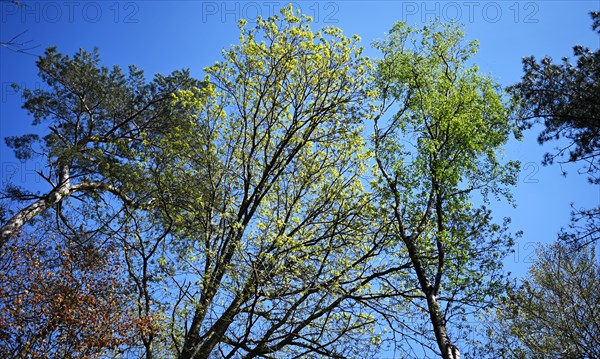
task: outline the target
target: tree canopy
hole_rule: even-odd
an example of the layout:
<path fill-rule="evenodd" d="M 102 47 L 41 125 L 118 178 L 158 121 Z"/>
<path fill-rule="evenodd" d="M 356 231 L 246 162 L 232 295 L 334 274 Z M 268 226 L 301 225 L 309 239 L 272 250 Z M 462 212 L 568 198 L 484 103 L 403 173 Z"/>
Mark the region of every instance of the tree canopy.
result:
<path fill-rule="evenodd" d="M 586 47 L 578 45 L 573 47 L 573 55 L 576 60 L 574 64 L 566 56 L 559 65 L 548 56 L 538 62 L 534 57 L 526 57 L 523 61 L 523 73 L 522 81 L 512 86 L 511 91 L 521 100 L 521 120 L 543 119 L 544 127 L 537 140 L 542 143 L 565 138 L 567 142 L 566 146 L 554 154 L 548 153 L 543 160 L 546 165 L 566 155 L 566 162 L 585 162 L 591 182 L 598 184 L 600 180 L 596 173 L 600 170 L 597 161 L 600 149 L 600 48 L 593 51 Z M 593 30 L 600 34 L 600 12 L 592 12 Z M 531 122 L 525 122 L 524 126 L 530 126 Z"/>
<path fill-rule="evenodd" d="M 490 211 L 484 206 L 475 206 L 471 201 L 474 193 L 510 196 L 505 186 L 515 184 L 519 164 L 512 162 L 501 164 L 497 157 L 497 149 L 505 143 L 513 129 L 507 104 L 503 102 L 501 89 L 491 79 L 480 74 L 475 66 L 468 67 L 466 63 L 477 50 L 476 42 L 464 43 L 462 31 L 451 25 L 429 25 L 420 30 L 409 28 L 403 23 L 397 23 L 386 39 L 376 44 L 384 56 L 378 63 L 377 81 L 381 87 L 381 110 L 398 107 L 387 122 L 375 118 L 374 144 L 377 179 L 373 186 L 381 197 L 381 210 L 391 223 L 390 230 L 398 245 L 397 256 L 411 262 L 412 272 L 394 283 L 394 287 L 414 293 L 409 310 L 423 309 L 423 314 L 433 330 L 434 337 L 429 339 L 431 331 L 416 330 L 413 335 L 425 334 L 425 342 L 435 341 L 442 358 L 460 358 L 456 342 L 458 335 L 449 332 L 463 327 L 466 315 L 487 305 L 501 289 L 501 261 L 513 240 L 507 235 L 505 226 L 493 223 Z"/>
<path fill-rule="evenodd" d="M 338 28 L 311 29 L 311 18 L 286 7 L 279 16 L 239 23 L 239 43 L 223 51 L 221 60 L 204 69 L 204 79 L 194 79 L 186 69 L 148 79 L 139 68 L 103 67 L 97 51 L 80 51 L 71 58 L 50 47 L 37 63 L 40 77 L 47 85 L 46 89 L 22 90 L 24 106 L 41 132 L 6 138 L 19 160 L 43 159 L 46 166 L 38 173 L 48 184 L 36 192 L 10 185 L 3 189 L 4 198 L 13 201 L 4 207 L 0 239 L 0 278 L 7 284 L 0 292 L 0 353 L 8 358 L 62 356 L 193 359 L 218 357 L 233 358 L 376 357 L 386 350 L 406 356 L 438 355 L 444 358 L 460 358 L 470 316 L 491 306 L 503 290 L 502 258 L 509 252 L 515 236 L 508 231 L 509 219 L 495 221 L 488 203 L 497 197 L 511 200 L 510 189 L 516 181 L 519 164 L 497 156 L 514 130 L 511 105 L 499 85 L 469 64 L 478 44 L 465 41 L 460 27 L 433 23 L 419 30 L 398 22 L 386 37 L 373 45 L 382 55 L 375 61 L 363 56 L 359 36 L 348 37 Z"/>
<path fill-rule="evenodd" d="M 487 357 L 502 358 L 544 358 L 557 355 L 568 358 L 594 358 L 600 356 L 600 267 L 595 252 L 589 248 L 578 249 L 560 242 L 556 244 L 538 247 L 536 260 L 530 268 L 528 277 L 524 279 L 516 286 L 511 288 L 495 312 L 495 319 L 488 327 L 489 335 L 492 339 L 492 344 L 486 347 Z"/>
<path fill-rule="evenodd" d="M 524 128 L 530 127 L 540 119 L 545 127 L 537 137 L 540 144 L 553 141 L 562 140 L 554 153 L 548 152 L 543 159 L 543 164 L 551 164 L 556 161 L 562 165 L 569 163 L 580 166 L 577 172 L 587 174 L 590 184 L 600 185 L 600 166 L 598 162 L 600 157 L 600 48 L 594 50 L 578 45 L 573 48 L 574 63 L 567 56 L 559 63 L 555 63 L 550 57 L 546 57 L 538 62 L 534 57 L 526 57 L 523 61 L 523 76 L 520 82 L 512 86 L 510 90 L 520 103 L 520 119 Z M 588 209 L 574 209 L 570 226 L 559 235 L 561 239 L 577 243 L 581 246 L 598 241 L 600 237 L 600 206 Z M 600 35 L 600 12 L 590 12 L 593 22 L 592 29 Z"/>

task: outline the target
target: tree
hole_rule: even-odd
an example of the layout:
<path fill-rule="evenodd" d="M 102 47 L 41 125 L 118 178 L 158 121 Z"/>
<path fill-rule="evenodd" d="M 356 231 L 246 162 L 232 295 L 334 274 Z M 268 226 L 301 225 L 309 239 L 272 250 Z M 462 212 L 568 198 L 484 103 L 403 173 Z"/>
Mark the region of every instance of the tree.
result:
<path fill-rule="evenodd" d="M 561 64 L 554 63 L 551 58 L 546 57 L 539 62 L 533 57 L 528 57 L 523 60 L 524 74 L 521 81 L 510 88 L 511 93 L 521 102 L 520 118 L 523 122 L 524 127 L 530 127 L 536 122 L 531 119 L 542 119 L 545 127 L 538 137 L 538 142 L 542 144 L 551 141 L 562 139 L 567 141 L 565 146 L 557 149 L 556 153 L 547 153 L 543 161 L 546 166 L 558 160 L 561 165 L 568 163 L 584 163 L 583 173 L 587 174 L 591 184 L 600 184 L 600 167 L 598 163 L 600 156 L 600 48 L 594 51 L 579 45 L 573 48 L 576 64 L 571 63 L 568 58 L 564 58 Z M 583 245 L 597 241 L 600 233 L 600 208 L 573 210 L 570 230 L 562 231 L 560 238 Z M 600 33 L 600 12 L 592 12 L 593 30 Z"/>
<path fill-rule="evenodd" d="M 177 99 L 196 108 L 197 118 L 207 130 L 202 151 L 213 153 L 214 161 L 202 169 L 211 195 L 193 199 L 192 205 L 170 215 L 181 219 L 175 225 L 182 233 L 184 258 L 178 256 L 179 270 L 188 272 L 188 277 L 178 283 L 182 299 L 175 309 L 180 331 L 172 335 L 179 339 L 174 345 L 179 358 L 206 358 L 216 354 L 225 357 L 352 357 L 370 355 L 380 342 L 374 330 L 375 320 L 365 302 L 373 293 L 369 286 L 386 275 L 406 268 L 406 262 L 390 266 L 377 263 L 389 240 L 370 227 L 370 199 L 363 190 L 361 181 L 368 155 L 360 134 L 362 120 L 369 110 L 369 62 L 362 57 L 357 38 L 347 39 L 338 28 L 327 28 L 313 33 L 309 26 L 310 19 L 296 14 L 288 7 L 280 18 L 258 19 L 255 27 L 249 29 L 241 22 L 240 44 L 224 52 L 224 60 L 205 70 L 209 75 L 206 96 L 180 92 Z"/>
<path fill-rule="evenodd" d="M 495 153 L 507 140 L 513 128 L 509 119 L 510 109 L 505 105 L 498 85 L 478 72 L 477 67 L 467 67 L 466 63 L 477 50 L 476 42 L 464 44 L 462 31 L 452 25 L 431 24 L 421 29 L 414 29 L 397 22 L 386 39 L 374 45 L 384 54 L 377 67 L 377 80 L 381 95 L 381 115 L 375 117 L 373 141 L 376 163 L 376 180 L 372 185 L 381 197 L 381 210 L 391 223 L 390 230 L 396 241 L 399 260 L 408 260 L 413 274 L 396 277 L 392 288 L 409 293 L 409 314 L 429 323 L 430 328 L 421 333 L 416 330 L 411 334 L 427 347 L 447 359 L 460 358 L 457 329 L 465 328 L 463 323 L 470 314 L 491 304 L 502 288 L 501 261 L 513 241 L 506 233 L 506 225 L 493 224 L 491 211 L 484 206 L 477 207 L 471 201 L 476 194 L 511 197 L 506 187 L 516 183 L 518 164 L 511 161 L 502 166 Z M 394 110 L 389 121 L 383 122 L 383 113 Z"/>
<path fill-rule="evenodd" d="M 98 358 L 108 350 L 117 350 L 132 344 L 132 337 L 146 324 L 136 319 L 131 310 L 132 302 L 128 287 L 129 281 L 120 267 L 117 248 L 112 244 L 102 245 L 80 238 L 81 242 L 66 247 L 52 244 L 46 233 L 33 236 L 15 236 L 10 239 L 7 250 L 0 259 L 0 281 L 2 285 L 0 289 L 0 355 L 4 358 L 46 358 L 50 357 L 73 358 Z"/>
<path fill-rule="evenodd" d="M 371 63 L 361 55 L 357 37 L 349 39 L 334 27 L 312 32 L 308 17 L 299 17 L 288 7 L 279 18 L 259 19 L 255 28 L 248 30 L 242 22 L 240 43 L 224 53 L 224 60 L 206 69 L 208 77 L 202 82 L 191 79 L 185 71 L 147 83 L 140 71 L 132 67 L 127 78 L 119 70 L 100 67 L 97 53 L 80 52 L 72 59 L 51 49 L 38 62 L 40 74 L 51 90 L 24 91 L 25 106 L 38 122 L 49 120 L 48 133 L 41 143 L 35 134 L 7 139 L 21 160 L 41 152 L 48 160 L 47 172 L 39 174 L 48 180 L 52 189 L 42 196 L 11 187 L 5 191 L 11 199 L 34 201 L 12 215 L 2 227 L 2 245 L 19 234 L 48 224 L 57 234 L 56 243 L 75 243 L 82 232 L 94 242 L 115 243 L 132 288 L 134 315 L 143 325 L 126 349 L 132 356 L 155 357 L 204 358 L 217 355 L 227 357 L 304 356 L 343 357 L 368 355 L 377 349 L 380 339 L 370 301 L 383 297 L 394 298 L 402 293 L 378 293 L 379 284 L 387 276 L 407 269 L 408 263 L 385 263 L 390 238 L 381 231 L 369 196 L 361 186 L 369 153 L 361 136 L 361 122 L 369 113 Z"/>
<path fill-rule="evenodd" d="M 14 149 L 17 158 L 24 161 L 33 158 L 42 158 L 47 165 L 39 174 L 51 187 L 42 194 L 9 185 L 4 189 L 4 197 L 17 203 L 3 208 L 6 219 L 0 230 L 0 253 L 4 253 L 8 241 L 18 235 L 28 236 L 42 227 L 51 227 L 52 236 L 47 236 L 51 246 L 69 247 L 80 243 L 80 237 L 84 236 L 92 243 L 112 243 L 124 263 L 119 264 L 135 274 L 128 260 L 133 252 L 143 252 L 141 266 L 147 268 L 150 257 L 146 252 L 162 240 L 160 236 L 151 244 L 131 246 L 138 240 L 135 227 L 124 227 L 141 208 L 147 211 L 162 204 L 161 195 L 163 189 L 151 185 L 159 182 L 145 166 L 147 154 L 160 151 L 154 144 L 165 134 L 175 132 L 179 128 L 188 131 L 196 129 L 181 123 L 182 114 L 173 104 L 172 94 L 177 90 L 201 87 L 200 82 L 189 77 L 188 71 L 177 71 L 168 76 L 158 75 L 150 82 L 146 81 L 143 72 L 132 66 L 126 76 L 118 66 L 111 69 L 101 66 L 97 50 L 91 53 L 82 50 L 72 58 L 59 53 L 51 47 L 37 62 L 40 77 L 46 82 L 48 88 L 31 91 L 23 88 L 24 107 L 34 118 L 34 125 L 47 124 L 41 136 L 37 133 L 7 138 L 6 143 Z M 152 317 L 148 285 L 149 275 L 140 281 L 138 277 L 131 275 L 138 297 L 134 302 L 138 309 L 138 321 L 146 323 Z M 145 329 L 137 332 L 143 339 L 145 351 L 150 352 L 152 331 Z M 42 266 L 33 270 L 53 270 Z M 22 209 L 17 208 L 22 203 L 26 203 Z M 116 244 L 115 237 L 122 241 Z"/>
<path fill-rule="evenodd" d="M 552 245 L 539 246 L 536 252 L 538 257 L 530 269 L 529 274 L 518 286 L 511 287 L 501 303 L 494 312 L 495 320 L 488 327 L 488 334 L 491 341 L 485 349 L 490 358 L 545 358 L 550 357 L 573 358 L 597 358 L 600 354 L 600 266 L 593 250 L 589 248 L 578 249 L 560 242 Z"/>
<path fill-rule="evenodd" d="M 38 133 L 6 138 L 7 145 L 15 150 L 16 157 L 23 161 L 33 158 L 42 158 L 47 165 L 39 174 L 49 184 L 49 189 L 41 194 L 10 185 L 5 188 L 4 197 L 17 203 L 5 208 L 3 215 L 9 218 L 0 227 L 0 253 L 4 252 L 8 239 L 20 234 L 27 235 L 30 229 L 25 225 L 39 220 L 33 227 L 50 226 L 56 236 L 52 237 L 53 245 L 68 246 L 78 243 L 81 235 L 89 237 L 89 241 L 101 243 L 110 242 L 116 245 L 114 238 L 120 239 L 120 256 L 137 293 L 137 315 L 140 322 L 151 322 L 155 311 L 150 294 L 151 275 L 148 271 L 149 262 L 169 229 L 163 227 L 155 228 L 153 241 L 141 238 L 137 227 L 128 224 L 138 220 L 132 217 L 140 211 L 158 213 L 155 207 L 164 205 L 164 189 L 152 185 L 164 183 L 152 169 L 156 164 L 147 164 L 148 155 L 160 152 L 156 144 L 165 134 L 186 132 L 192 137 L 195 127 L 181 121 L 184 117 L 179 107 L 174 106 L 173 95 L 176 90 L 203 87 L 200 82 L 190 77 L 188 71 L 176 71 L 167 76 L 158 75 L 150 82 L 146 81 L 144 73 L 132 65 L 127 76 L 118 66 L 111 69 L 101 66 L 97 49 L 90 53 L 82 50 L 72 58 L 57 52 L 55 48 L 49 48 L 37 62 L 41 79 L 47 83 L 47 89 L 30 90 L 23 89 L 24 107 L 34 118 L 34 125 L 47 124 L 41 138 Z M 151 357 L 154 334 L 153 326 L 137 332 L 147 354 Z M 172 172 L 160 173 L 160 178 L 167 178 Z M 22 208 L 17 208 L 22 203 L 27 204 Z"/>
<path fill-rule="evenodd" d="M 30 202 L 26 207 L 17 211 L 0 227 L 0 252 L 10 237 L 18 233 L 22 226 L 50 208 L 61 210 L 61 203 L 74 194 L 79 194 L 78 199 L 94 199 L 94 195 L 104 192 L 112 193 L 125 203 L 133 204 L 127 193 L 131 186 L 136 153 L 143 147 L 143 140 L 148 141 L 178 125 L 171 102 L 171 95 L 175 90 L 190 88 L 199 84 L 185 72 L 175 72 L 169 76 L 158 76 L 150 83 L 146 83 L 143 73 L 134 67 L 130 67 L 129 75 L 125 76 L 120 68 L 116 67 L 111 70 L 99 66 L 99 58 L 97 50 L 91 53 L 82 50 L 72 59 L 58 53 L 55 48 L 49 48 L 37 62 L 41 79 L 47 83 L 49 90 L 41 89 L 33 90 L 23 89 L 24 107 L 34 118 L 34 126 L 49 120 L 45 136 L 41 139 L 37 133 L 5 138 L 7 145 L 15 150 L 16 157 L 23 161 L 39 155 L 45 157 L 47 164 L 44 172 L 39 174 L 50 186 L 50 190 L 41 195 L 12 186 L 6 188 L 5 197 L 21 202 Z"/>

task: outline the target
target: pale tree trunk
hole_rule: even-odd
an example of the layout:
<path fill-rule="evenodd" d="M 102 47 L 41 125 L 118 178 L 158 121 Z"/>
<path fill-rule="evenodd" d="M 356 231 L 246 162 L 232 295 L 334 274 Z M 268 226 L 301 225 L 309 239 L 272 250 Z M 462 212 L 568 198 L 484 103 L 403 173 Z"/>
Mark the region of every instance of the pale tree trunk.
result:
<path fill-rule="evenodd" d="M 19 211 L 0 228 L 0 251 L 4 246 L 9 238 L 16 234 L 26 223 L 53 206 L 59 203 L 71 194 L 70 169 L 68 165 L 63 162 L 59 167 L 57 175 L 59 180 L 58 185 L 50 192 L 47 195 Z"/>
<path fill-rule="evenodd" d="M 426 293 L 431 322 L 434 328 L 434 332 L 436 337 L 436 341 L 440 350 L 443 359 L 460 359 L 460 353 L 457 347 L 453 344 L 448 336 L 446 327 L 443 323 L 443 319 L 439 308 L 439 304 L 436 296 L 431 293 Z"/>
<path fill-rule="evenodd" d="M 51 191 L 45 196 L 24 208 L 19 211 L 0 228 L 0 251 L 9 239 L 17 233 L 18 233 L 23 226 L 37 216 L 49 209 L 55 206 L 76 192 L 98 190 L 111 192 L 119 197 L 126 203 L 131 204 L 132 200 L 115 187 L 102 182 L 85 182 L 74 185 L 71 185 L 69 177 L 69 170 L 68 166 L 64 166 L 60 172 L 60 184 Z"/>
<path fill-rule="evenodd" d="M 1 227 L 0 232 L 0 249 L 2 249 L 9 238 L 16 234 L 24 224 L 28 222 L 41 213 L 63 200 L 69 194 L 62 193 L 58 191 L 54 191 L 47 196 L 31 204 L 18 212 Z"/>

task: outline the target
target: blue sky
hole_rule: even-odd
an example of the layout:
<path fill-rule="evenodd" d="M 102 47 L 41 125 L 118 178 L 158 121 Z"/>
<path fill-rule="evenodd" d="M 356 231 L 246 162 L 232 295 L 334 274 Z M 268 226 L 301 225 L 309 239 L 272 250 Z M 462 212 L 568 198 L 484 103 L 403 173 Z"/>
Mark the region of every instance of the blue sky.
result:
<path fill-rule="evenodd" d="M 203 77 L 203 68 L 219 60 L 221 49 L 237 41 L 238 34 L 237 21 L 242 18 L 253 20 L 259 15 L 266 17 L 275 13 L 287 3 L 282 1 L 26 1 L 21 8 L 3 0 L 0 4 L 0 40 L 5 41 L 26 30 L 18 39 L 38 47 L 29 51 L 40 55 L 46 47 L 56 45 L 61 52 L 72 54 L 80 48 L 89 49 L 99 47 L 103 64 L 125 66 L 135 63 L 148 74 L 167 73 L 179 68 L 190 68 L 194 76 Z M 600 44 L 597 34 L 591 31 L 590 10 L 600 10 L 600 1 L 312 1 L 293 3 L 315 19 L 315 27 L 333 25 L 342 28 L 347 35 L 356 34 L 361 35 L 366 54 L 375 58 L 378 54 L 370 48 L 371 41 L 382 38 L 395 21 L 403 20 L 412 25 L 420 25 L 437 17 L 444 21 L 456 21 L 465 25 L 467 39 L 478 39 L 481 50 L 474 60 L 484 73 L 490 74 L 503 86 L 518 81 L 522 73 L 521 57 L 532 55 L 538 57 L 549 55 L 555 59 L 572 55 L 572 45 L 581 44 L 596 49 Z M 560 227 L 568 225 L 570 202 L 579 207 L 597 206 L 600 202 L 600 189 L 587 184 L 585 176 L 576 175 L 577 167 L 566 166 L 570 176 L 562 177 L 560 166 L 542 167 L 540 163 L 544 153 L 552 149 L 553 145 L 539 146 L 536 141 L 538 129 L 527 132 L 523 142 L 511 141 L 505 150 L 506 159 L 522 160 L 523 172 L 514 194 L 519 207 L 515 209 L 503 203 L 493 205 L 496 217 L 509 216 L 513 218 L 513 230 L 524 230 L 524 236 L 515 248 L 517 252 L 506 260 L 507 270 L 522 275 L 533 258 L 535 243 L 553 242 Z M 20 108 L 21 99 L 9 85 L 14 82 L 29 88 L 43 86 L 36 77 L 35 57 L 0 48 L 0 138 L 31 132 L 31 118 Z M 0 152 L 1 180 L 34 187 L 42 182 L 34 173 L 42 164 L 18 162 L 2 142 Z"/>
<path fill-rule="evenodd" d="M 98 46 L 104 66 L 135 64 L 150 76 L 157 72 L 167 73 L 180 68 L 190 68 L 194 76 L 203 77 L 203 68 L 220 59 L 220 50 L 237 41 L 238 35 L 237 21 L 242 18 L 252 21 L 259 15 L 266 17 L 275 13 L 288 2 L 282 1 L 23 1 L 24 6 L 18 7 L 6 1 L 0 1 L 0 40 L 5 41 L 26 30 L 18 39 L 37 47 L 29 52 L 40 55 L 46 47 L 56 45 L 60 52 L 72 54 L 80 48 L 89 50 Z M 522 73 L 521 57 L 532 55 L 539 57 L 548 55 L 556 60 L 571 55 L 573 45 L 580 44 L 595 49 L 600 46 L 599 36 L 591 31 L 590 10 L 600 10 L 600 1 L 364 1 L 297 1 L 293 4 L 315 19 L 315 28 L 330 25 L 342 28 L 347 35 L 360 34 L 367 55 L 377 57 L 378 53 L 370 48 L 372 41 L 382 38 L 395 21 L 401 20 L 417 26 L 438 17 L 443 21 L 456 21 L 465 25 L 466 39 L 479 39 L 480 51 L 473 60 L 483 72 L 492 76 L 502 85 L 510 85 L 519 80 Z M 589 185 L 585 176 L 577 175 L 577 166 L 565 166 L 570 175 L 564 178 L 558 165 L 543 167 L 540 163 L 544 153 L 553 149 L 554 144 L 538 145 L 536 141 L 539 127 L 525 133 L 524 142 L 512 141 L 505 147 L 505 158 L 522 161 L 523 171 L 513 195 L 519 207 L 513 208 L 505 203 L 492 203 L 495 217 L 511 216 L 513 231 L 524 230 L 524 235 L 515 248 L 516 252 L 505 260 L 506 269 L 517 275 L 523 275 L 533 259 L 536 243 L 552 243 L 560 228 L 568 224 L 571 203 L 586 208 L 600 205 L 600 188 Z M 9 86 L 12 82 L 30 88 L 44 87 L 36 77 L 35 57 L 0 48 L 0 138 L 32 132 L 31 119 L 21 108 L 21 97 Z M 41 162 L 20 163 L 1 141 L 0 146 L 0 178 L 3 184 L 8 181 L 31 188 L 44 185 L 34 171 L 43 167 Z"/>

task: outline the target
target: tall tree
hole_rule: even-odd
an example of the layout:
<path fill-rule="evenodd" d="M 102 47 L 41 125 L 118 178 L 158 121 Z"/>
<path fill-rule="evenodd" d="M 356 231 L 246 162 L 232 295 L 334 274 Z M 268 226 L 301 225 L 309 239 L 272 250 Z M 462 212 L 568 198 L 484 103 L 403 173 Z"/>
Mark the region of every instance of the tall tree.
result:
<path fill-rule="evenodd" d="M 489 342 L 482 352 L 493 358 L 542 358 L 553 357 L 576 358 L 597 358 L 600 354 L 600 266 L 594 251 L 590 248 L 578 249 L 561 242 L 551 245 L 537 247 L 537 258 L 529 270 L 529 275 L 517 286 L 510 288 L 505 298 L 495 311 L 495 320 L 488 327 Z"/>
<path fill-rule="evenodd" d="M 518 98 L 522 105 L 520 117 L 524 127 L 531 127 L 538 119 L 542 120 L 545 127 L 539 135 L 537 140 L 540 144 L 561 139 L 565 144 L 554 153 L 547 153 L 543 161 L 546 165 L 557 161 L 561 164 L 572 163 L 583 164 L 582 172 L 587 174 L 591 184 L 600 184 L 600 98 L 600 48 L 594 51 L 579 45 L 573 48 L 575 64 L 565 57 L 560 65 L 547 56 L 538 62 L 534 57 L 528 57 L 523 60 L 524 73 L 521 81 L 510 88 L 511 93 Z M 600 206 L 583 210 L 574 210 L 572 214 L 572 222 L 569 229 L 562 232 L 560 237 L 569 241 L 578 243 L 582 246 L 600 239 Z M 593 30 L 600 34 L 600 12 L 592 12 Z"/>
<path fill-rule="evenodd" d="M 34 125 L 48 122 L 42 138 L 37 133 L 5 138 L 7 145 L 13 148 L 18 159 L 27 160 L 33 157 L 41 157 L 47 165 L 39 174 L 50 186 L 49 190 L 42 194 L 28 192 L 14 186 L 5 189 L 5 197 L 28 204 L 23 208 L 18 210 L 0 227 L 0 251 L 9 238 L 19 232 L 23 225 L 52 207 L 60 213 L 61 203 L 76 193 L 79 200 L 88 199 L 94 200 L 94 195 L 107 192 L 112 193 L 125 203 L 132 204 L 133 186 L 135 182 L 135 156 L 142 148 L 144 139 L 149 140 L 177 126 L 177 117 L 171 104 L 173 91 L 197 86 L 198 82 L 190 78 L 188 72 L 175 72 L 169 76 L 158 76 L 150 83 L 146 82 L 142 71 L 131 66 L 126 76 L 118 66 L 111 69 L 99 66 L 98 51 L 89 53 L 82 50 L 72 58 L 58 53 L 55 48 L 49 48 L 37 62 L 40 78 L 48 85 L 47 89 L 23 90 L 24 107 L 34 118 Z"/>
<path fill-rule="evenodd" d="M 172 171 L 156 172 L 157 164 L 149 162 L 150 155 L 156 156 L 162 149 L 156 145 L 163 136 L 174 133 L 192 136 L 199 128 L 190 125 L 188 120 L 174 104 L 173 93 L 178 90 L 201 87 L 201 83 L 191 78 L 187 71 L 177 71 L 168 76 L 157 75 L 151 82 L 146 81 L 144 73 L 131 65 L 128 75 L 116 66 L 111 69 L 101 66 L 97 50 L 90 53 L 82 50 L 72 58 L 57 52 L 55 48 L 50 48 L 37 62 L 40 78 L 48 84 L 46 88 L 33 91 L 23 89 L 24 107 L 34 118 L 34 125 L 47 125 L 39 133 L 6 138 L 7 145 L 14 148 L 16 157 L 21 160 L 40 159 L 47 165 L 38 173 L 47 183 L 49 188 L 40 194 L 10 185 L 4 189 L 4 197 L 17 202 L 9 207 L 0 229 L 0 252 L 11 258 L 16 248 L 6 249 L 6 243 L 17 235 L 30 236 L 49 226 L 52 234 L 45 237 L 50 246 L 69 247 L 80 244 L 82 235 L 92 243 L 112 243 L 119 258 L 125 261 L 122 266 L 128 269 L 137 297 L 135 301 L 139 321 L 147 323 L 156 312 L 149 304 L 155 300 L 149 296 L 149 282 L 152 277 L 148 269 L 150 259 L 164 239 L 168 226 L 163 218 L 157 217 L 159 226 L 154 229 L 153 238 L 139 238 L 139 227 L 130 224 L 139 222 L 133 216 L 139 213 L 161 213 L 154 208 L 165 205 L 165 179 L 172 175 Z M 153 337 L 152 325 L 136 333 L 141 337 L 145 353 L 151 353 Z M 52 261 L 41 261 L 38 267 L 33 266 L 34 261 L 26 261 L 32 271 L 53 271 Z M 18 253 L 27 254 L 27 250 L 17 240 Z M 131 258 L 135 254 L 135 263 Z"/>
<path fill-rule="evenodd" d="M 180 332 L 174 332 L 176 353 L 180 359 L 205 358 L 215 355 L 226 357 L 346 357 L 369 356 L 380 341 L 374 330 L 375 320 L 366 302 L 373 292 L 369 286 L 386 275 L 407 268 L 406 262 L 388 266 L 375 261 L 383 252 L 389 239 L 370 226 L 371 202 L 363 190 L 361 180 L 368 156 L 361 133 L 361 124 L 369 109 L 370 64 L 361 54 L 357 38 L 346 38 L 337 27 L 314 32 L 309 27 L 310 18 L 295 13 L 287 7 L 280 17 L 257 20 L 256 26 L 249 29 L 241 22 L 240 44 L 224 52 L 224 60 L 206 69 L 209 76 L 205 96 L 181 91 L 177 100 L 197 108 L 195 120 L 202 122 L 207 130 L 202 151 L 210 152 L 215 160 L 202 168 L 211 191 L 192 200 L 189 206 L 173 213 L 179 233 L 177 241 L 183 244 L 177 262 L 187 264 L 178 268 L 189 274 L 177 284 L 182 289 L 175 316 Z"/>
<path fill-rule="evenodd" d="M 392 223 L 391 231 L 396 240 L 400 260 L 409 260 L 413 274 L 396 278 L 394 287 L 410 293 L 411 313 L 424 313 L 420 318 L 431 325 L 420 342 L 446 359 L 460 358 L 456 330 L 470 313 L 488 305 L 501 289 L 501 261 L 512 242 L 505 226 L 493 224 L 491 211 L 484 206 L 475 206 L 472 202 L 474 196 L 482 194 L 485 200 L 491 194 L 511 198 L 506 186 L 516 183 L 518 164 L 511 162 L 501 165 L 496 152 L 507 140 L 512 130 L 509 113 L 498 86 L 489 78 L 480 74 L 475 66 L 468 67 L 466 63 L 478 49 L 475 42 L 464 44 L 462 31 L 452 25 L 431 24 L 421 29 L 410 28 L 403 23 L 396 23 L 387 38 L 374 44 L 383 54 L 377 69 L 382 115 L 376 116 L 373 137 L 376 165 L 376 181 L 372 184 L 381 197 L 382 210 Z M 386 111 L 394 113 L 387 122 L 382 120 Z"/>

